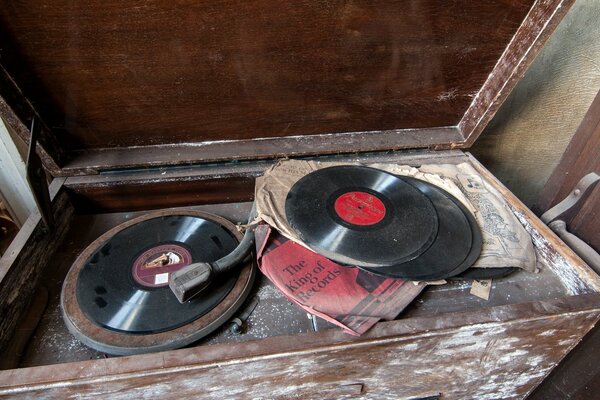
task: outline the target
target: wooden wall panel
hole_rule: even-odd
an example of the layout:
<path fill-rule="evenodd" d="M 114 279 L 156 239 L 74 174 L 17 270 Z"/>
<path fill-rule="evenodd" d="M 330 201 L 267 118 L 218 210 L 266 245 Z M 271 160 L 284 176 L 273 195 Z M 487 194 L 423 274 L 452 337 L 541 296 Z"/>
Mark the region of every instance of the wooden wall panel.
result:
<path fill-rule="evenodd" d="M 26 0 L 8 3 L 0 9 L 0 29 L 4 31 L 2 49 L 17 47 L 1 61 L 56 132 L 63 132 L 64 146 L 81 149 L 326 133 L 455 126 L 478 92 L 531 7 L 534 0 L 477 1 L 455 0 L 442 4 L 437 1 L 362 0 L 308 1 L 292 2 L 281 0 L 199 2 L 154 0 L 95 0 L 80 4 L 65 0 L 52 1 Z M 555 2 L 547 1 L 551 10 Z"/>

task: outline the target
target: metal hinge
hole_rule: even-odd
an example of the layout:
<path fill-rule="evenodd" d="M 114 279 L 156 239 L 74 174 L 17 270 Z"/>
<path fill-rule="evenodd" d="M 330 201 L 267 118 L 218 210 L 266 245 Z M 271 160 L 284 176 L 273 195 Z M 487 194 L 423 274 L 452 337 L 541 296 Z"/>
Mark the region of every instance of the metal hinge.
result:
<path fill-rule="evenodd" d="M 32 191 L 34 199 L 36 203 L 42 219 L 48 230 L 52 230 L 54 222 L 49 190 L 45 174 L 41 160 L 36 151 L 36 147 L 40 130 L 35 123 L 35 116 L 31 123 L 30 134 L 31 132 L 26 168 L 27 180 Z"/>
<path fill-rule="evenodd" d="M 568 196 L 558 204 L 547 211 L 541 217 L 542 221 L 546 224 L 593 269 L 600 275 L 600 255 L 590 246 L 578 237 L 567 231 L 566 227 L 566 223 L 563 219 L 566 215 L 573 211 L 575 207 L 584 203 L 600 180 L 600 176 L 592 172 L 583 177 Z"/>

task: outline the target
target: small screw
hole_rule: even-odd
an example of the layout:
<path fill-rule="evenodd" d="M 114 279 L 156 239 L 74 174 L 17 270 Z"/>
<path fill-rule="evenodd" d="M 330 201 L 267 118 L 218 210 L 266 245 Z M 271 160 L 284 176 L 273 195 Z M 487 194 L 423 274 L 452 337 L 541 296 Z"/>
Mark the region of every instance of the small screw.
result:
<path fill-rule="evenodd" d="M 230 332 L 234 334 L 238 334 L 242 332 L 242 330 L 244 323 L 241 319 L 237 318 L 233 318 L 230 324 L 230 329 L 229 327 Z"/>

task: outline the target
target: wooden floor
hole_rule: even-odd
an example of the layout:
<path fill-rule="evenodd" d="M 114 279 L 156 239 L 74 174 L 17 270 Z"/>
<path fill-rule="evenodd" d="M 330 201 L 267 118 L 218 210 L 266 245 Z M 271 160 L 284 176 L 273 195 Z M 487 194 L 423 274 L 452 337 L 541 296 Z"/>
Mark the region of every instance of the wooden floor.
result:
<path fill-rule="evenodd" d="M 600 325 L 597 325 L 582 341 L 554 370 L 544 381 L 528 398 L 528 400 L 566 399 L 581 400 L 595 400 L 600 398 Z"/>

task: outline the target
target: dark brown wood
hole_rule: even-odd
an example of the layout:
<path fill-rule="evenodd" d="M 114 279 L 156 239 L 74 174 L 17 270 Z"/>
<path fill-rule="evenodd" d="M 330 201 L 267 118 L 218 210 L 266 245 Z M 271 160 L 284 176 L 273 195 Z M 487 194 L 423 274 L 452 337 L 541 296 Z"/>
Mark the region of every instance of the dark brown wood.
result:
<path fill-rule="evenodd" d="M 12 369 L 20 367 L 19 362 L 26 351 L 27 346 L 40 321 L 48 303 L 48 292 L 44 286 L 39 286 L 33 293 L 29 308 L 22 318 L 18 322 L 15 332 L 0 359 L 0 370 Z"/>
<path fill-rule="evenodd" d="M 69 161 L 60 163 L 62 175 L 90 174 L 107 169 L 137 166 L 186 164 L 222 160 L 423 147 L 447 148 L 464 146 L 465 139 L 474 140 L 569 6 L 572 0 L 513 0 L 476 3 L 465 0 L 455 0 L 443 6 L 432 0 L 406 4 L 400 1 L 321 2 L 237 1 L 177 5 L 162 0 L 125 2 L 92 1 L 82 7 L 60 1 L 47 4 L 37 0 L 25 0 L 0 9 L 2 64 L 65 147 Z"/>
<path fill-rule="evenodd" d="M 69 190 L 76 208 L 81 212 L 105 212 L 145 210 L 159 208 L 189 206 L 201 204 L 228 203 L 252 200 L 254 193 L 254 180 L 276 161 L 260 161 L 220 164 L 173 168 L 158 168 L 154 170 L 133 170 L 107 174 L 71 177 L 65 181 L 65 187 Z M 434 157 L 430 152 L 420 151 L 405 152 L 402 156 L 403 162 L 413 165 L 419 165 L 425 161 L 432 163 L 456 162 L 467 159 L 460 151 L 437 151 Z M 369 163 L 389 162 L 399 157 L 399 153 L 383 153 L 354 155 L 322 156 L 321 161 L 345 161 Z"/>
<path fill-rule="evenodd" d="M 225 196 L 227 202 L 236 202 L 252 200 L 254 195 L 253 187 L 254 181 L 253 177 L 233 176 L 228 178 L 204 179 L 185 179 L 164 182 L 146 181 L 138 183 L 125 183 L 115 182 L 111 185 L 102 187 L 76 187 L 77 192 L 73 194 L 73 200 L 77 208 L 91 210 L 98 212 L 117 211 L 132 211 L 156 209 L 166 207 L 179 207 L 197 204 L 212 204 L 222 202 Z"/>
<path fill-rule="evenodd" d="M 170 394 L 181 396 L 204 396 L 238 397 L 242 396 L 285 397 L 288 389 L 311 398 L 317 384 L 334 398 L 347 389 L 346 384 L 361 384 L 365 397 L 391 394 L 395 397 L 429 395 L 438 390 L 450 397 L 524 397 L 576 343 L 598 318 L 600 310 L 600 278 L 594 275 L 524 206 L 474 160 L 458 151 L 450 151 L 445 156 L 416 152 L 403 158 L 401 154 L 389 155 L 397 163 L 416 165 L 427 162 L 470 162 L 481 174 L 484 179 L 504 196 L 533 237 L 543 271 L 513 282 L 512 288 L 499 283 L 489 303 L 467 299 L 467 287 L 457 284 L 444 295 L 442 288 L 434 290 L 429 303 L 415 308 L 399 321 L 380 324 L 365 337 L 355 338 L 334 330 L 237 342 L 229 341 L 166 353 L 13 370 L 0 373 L 0 393 L 13 396 L 69 397 L 91 392 L 127 396 L 161 392 L 167 386 Z M 83 227 L 89 225 L 91 231 L 98 227 L 97 223 L 106 220 L 103 216 L 81 216 L 73 233 L 84 231 L 82 237 L 76 236 L 63 240 L 75 246 L 68 253 L 59 252 L 60 261 L 46 260 L 49 269 L 58 266 L 64 273 L 85 241 L 95 239 Z M 40 332 L 47 335 L 45 339 L 33 338 L 32 343 L 64 340 L 46 323 L 49 318 L 60 326 L 60 315 L 54 295 Z M 92 186 L 120 180 L 118 173 L 90 177 L 74 177 L 66 179 Z M 228 209 L 233 219 L 241 219 L 249 203 L 205 207 Z M 65 361 L 64 350 L 82 356 L 72 340 L 53 348 L 56 357 Z M 287 313 L 280 313 L 279 322 L 287 327 L 298 318 L 307 319 L 301 314 L 286 320 Z M 61 279 L 45 274 L 44 279 L 59 288 Z M 206 165 L 203 178 L 218 178 L 218 170 L 209 173 Z M 453 307 L 438 306 L 450 298 L 459 299 Z M 133 218 L 132 212 L 118 215 L 121 221 Z M 407 377 L 406 384 L 398 385 L 398 373 Z M 47 356 L 53 353 L 47 346 L 42 352 Z M 141 179 L 130 172 L 129 180 Z M 227 176 L 236 169 L 221 171 Z M 256 385 L 268 380 L 269 385 Z M 2 284 L 0 292 L 8 290 Z"/>
<path fill-rule="evenodd" d="M 456 127 L 400 130 L 300 136 L 280 138 L 268 138 L 228 141 L 203 142 L 198 145 L 184 144 L 102 149 L 80 152 L 72 155 L 72 160 L 65 164 L 59 175 L 67 176 L 97 174 L 101 171 L 144 166 L 156 167 L 198 163 L 200 156 L 203 163 L 223 161 L 228 162 L 235 160 L 285 158 L 294 156 L 321 155 L 344 153 L 365 153 L 380 150 L 392 150 L 431 147 L 431 141 L 440 141 L 448 144 L 435 146 L 440 149 L 453 147 L 448 143 L 456 143 L 464 140 Z"/>
<path fill-rule="evenodd" d="M 542 213 L 558 203 L 570 193 L 581 178 L 590 172 L 600 173 L 600 91 L 596 96 L 584 118 L 564 153 L 558 165 L 545 185 L 539 200 L 539 207 Z M 598 187 L 582 205 L 578 211 L 572 214 L 567 222 L 568 230 L 578 236 L 600 252 L 600 187 Z"/>
<path fill-rule="evenodd" d="M 61 173 L 57 163 L 64 163 L 65 159 L 63 148 L 58 143 L 57 138 L 53 135 L 34 109 L 24 96 L 11 77 L 9 77 L 4 68 L 0 64 L 0 117 L 12 132 L 14 132 L 23 143 L 24 147 L 28 146 L 31 134 L 29 130 L 33 118 L 35 117 L 37 125 L 40 129 L 39 142 L 36 150 L 42 160 L 45 167 L 49 172 L 55 175 Z"/>
<path fill-rule="evenodd" d="M 249 198 L 254 177 L 272 161 L 260 162 L 259 166 L 191 165 L 219 161 L 426 147 L 438 149 L 461 147 L 475 139 L 571 2 L 558 0 L 511 0 L 475 3 L 466 0 L 407 2 L 333 2 L 235 1 L 199 3 L 157 0 L 125 2 L 93 0 L 82 6 L 61 0 L 53 3 L 28 0 L 9 3 L 0 10 L 0 63 L 61 142 L 68 157 L 57 173 L 68 176 L 62 193 L 74 199 L 83 211 L 132 210 L 216 201 L 224 202 Z M 467 298 L 466 287 L 456 283 L 447 294 L 441 287 L 431 291 L 428 304 L 409 310 L 404 319 L 380 324 L 362 338 L 351 337 L 335 330 L 224 343 L 150 355 L 45 366 L 0 372 L 0 395 L 57 399 L 97 394 L 125 398 L 151 396 L 238 398 L 340 397 L 355 394 L 367 397 L 425 397 L 440 393 L 449 398 L 505 398 L 525 396 L 600 318 L 600 279 L 480 165 L 471 160 L 484 179 L 499 190 L 531 234 L 544 272 L 516 282 L 495 283 L 497 291 L 507 287 L 505 298 L 495 291 L 489 303 Z M 39 224 L 21 238 L 26 256 L 46 248 L 48 235 L 34 236 Z M 22 299 L 30 295 L 5 275 L 0 286 L 0 299 Z M 42 323 L 39 342 L 62 339 Z M 304 315 L 289 315 L 286 310 L 279 315 L 286 328 Z M 56 260 L 47 258 L 33 267 L 48 273 Z M 44 318 L 60 324 L 60 314 L 54 306 Z M 20 119 L 12 108 L 3 107 L 0 113 Z M 96 222 L 104 219 L 84 216 L 75 223 Z M 411 162 L 431 162 L 422 153 Z M 68 359 L 59 354 L 48 364 Z M 21 262 L 22 270 L 22 275 L 32 267 Z M 68 256 L 59 267 L 69 268 Z M 464 300 L 448 305 L 449 298 Z M 48 280 L 58 288 L 61 280 Z M 3 327 L 6 336 L 14 327 Z M 407 160 L 393 153 L 399 163 Z"/>
<path fill-rule="evenodd" d="M 84 8 L 63 0 L 48 4 L 38 0 L 27 0 L 1 8 L 0 20 L 41 85 L 37 92 L 21 81 L 40 105 L 50 104 L 61 113 L 50 120 L 66 125 L 71 139 L 81 149 L 309 134 L 449 126 L 456 125 L 472 100 L 471 94 L 478 91 L 531 7 L 532 1 L 487 2 L 480 4 L 460 0 L 441 8 L 436 1 L 425 0 L 410 7 L 399 1 L 332 2 L 327 5 L 314 1 L 291 4 L 285 1 L 186 3 L 177 6 L 168 1 L 90 1 Z"/>
<path fill-rule="evenodd" d="M 31 339 L 29 347 L 19 366 L 26 367 L 78 361 L 90 359 L 105 358 L 104 354 L 85 347 L 68 332 L 61 318 L 60 296 L 62 284 L 68 271 L 77 261 L 81 254 L 92 242 L 118 225 L 147 214 L 143 212 L 124 212 L 81 215 L 75 215 L 69 232 L 44 271 L 42 281 L 50 293 L 48 310 L 37 329 L 35 337 Z M 401 318 L 432 317 L 454 312 L 476 312 L 484 307 L 524 303 L 564 297 L 567 291 L 563 282 L 551 269 L 545 266 L 538 274 L 519 272 L 493 282 L 489 300 L 485 301 L 470 294 L 470 282 L 453 282 L 446 285 L 429 287 L 402 313 Z M 199 345 L 226 343 L 259 339 L 267 337 L 312 331 L 312 325 L 302 310 L 291 303 L 265 279 L 256 285 L 256 293 L 260 298 L 259 306 L 252 314 L 249 329 L 238 338 L 227 333 L 227 329 L 202 341 Z M 245 222 L 252 203 L 235 203 L 229 204 L 195 206 L 184 210 L 201 210 L 223 216 L 234 222 Z M 541 265 L 545 265 L 545 247 L 537 249 Z M 331 325 L 327 328 L 340 329 Z M 319 331 L 324 325 L 319 323 Z"/>
<path fill-rule="evenodd" d="M 47 232 L 38 212 L 34 212 L 25 223 L 0 260 L 0 280 L 2 289 L 0 295 L 0 351 L 3 351 L 13 334 L 15 328 L 23 316 L 35 289 L 40 282 L 41 272 L 46 265 L 68 229 L 74 210 L 65 191 L 61 189 L 65 178 L 61 178 L 54 181 L 51 188 L 53 199 L 53 210 L 56 223 L 53 232 Z"/>
<path fill-rule="evenodd" d="M 557 204 L 572 191 L 579 180 L 590 171 L 600 173 L 600 91 L 594 100 L 557 166 L 545 186 L 540 197 L 539 206 L 542 212 Z M 596 326 L 577 347 L 553 372 L 531 396 L 532 400 L 548 398 L 592 399 L 597 398 L 600 370 L 597 361 L 597 356 L 600 349 L 600 327 Z M 594 247 L 598 252 L 600 249 L 600 214 L 598 210 L 600 203 L 600 190 L 595 190 L 580 209 L 568 216 L 568 229 Z"/>

